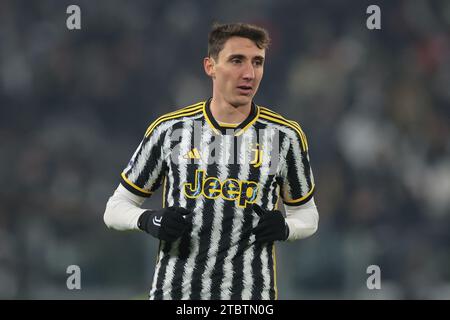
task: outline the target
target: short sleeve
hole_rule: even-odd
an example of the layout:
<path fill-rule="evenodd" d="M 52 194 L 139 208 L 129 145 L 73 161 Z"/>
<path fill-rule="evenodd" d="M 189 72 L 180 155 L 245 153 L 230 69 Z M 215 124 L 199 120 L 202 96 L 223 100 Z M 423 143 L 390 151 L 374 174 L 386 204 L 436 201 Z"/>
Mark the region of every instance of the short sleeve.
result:
<path fill-rule="evenodd" d="M 288 135 L 289 142 L 287 151 L 283 160 L 280 175 L 280 194 L 285 204 L 292 206 L 297 206 L 305 203 L 310 200 L 314 193 L 315 187 L 313 175 L 311 167 L 306 136 L 298 124 L 294 123 L 295 127 L 292 128 L 291 134 Z"/>
<path fill-rule="evenodd" d="M 164 133 L 157 129 L 152 130 L 147 130 L 146 134 L 134 153 L 131 159 L 121 175 L 121 184 L 129 191 L 139 196 L 148 197 L 161 186 L 165 173 L 166 164 L 165 164 L 163 148 L 164 146 Z"/>

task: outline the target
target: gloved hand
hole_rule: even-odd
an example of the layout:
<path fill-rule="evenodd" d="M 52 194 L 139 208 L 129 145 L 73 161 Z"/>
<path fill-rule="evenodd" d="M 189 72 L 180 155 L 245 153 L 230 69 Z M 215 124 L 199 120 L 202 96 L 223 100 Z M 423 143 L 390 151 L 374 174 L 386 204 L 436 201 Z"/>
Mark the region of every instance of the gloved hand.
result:
<path fill-rule="evenodd" d="M 182 236 L 188 226 L 188 221 L 186 221 L 187 216 L 191 214 L 192 212 L 186 209 L 179 207 L 170 207 L 157 210 L 148 210 L 141 214 L 138 220 L 138 228 L 161 240 L 170 241 L 174 241 Z"/>
<path fill-rule="evenodd" d="M 259 205 L 254 204 L 253 209 L 260 218 L 258 224 L 252 231 L 256 238 L 256 241 L 261 243 L 266 242 L 271 242 L 277 240 L 286 241 L 289 235 L 289 228 L 282 213 L 280 211 L 276 210 L 271 211 L 262 209 Z"/>

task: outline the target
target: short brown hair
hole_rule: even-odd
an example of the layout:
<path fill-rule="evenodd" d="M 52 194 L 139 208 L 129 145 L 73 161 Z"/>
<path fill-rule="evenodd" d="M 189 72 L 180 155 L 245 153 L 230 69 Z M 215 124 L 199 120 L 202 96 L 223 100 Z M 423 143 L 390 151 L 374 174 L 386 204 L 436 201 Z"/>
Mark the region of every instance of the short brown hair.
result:
<path fill-rule="evenodd" d="M 220 24 L 214 23 L 208 37 L 208 56 L 217 59 L 220 51 L 222 50 L 226 41 L 230 38 L 235 36 L 240 37 L 247 38 L 251 40 L 256 44 L 258 48 L 263 49 L 267 49 L 270 43 L 270 38 L 268 32 L 263 28 L 254 25 L 242 23 Z"/>

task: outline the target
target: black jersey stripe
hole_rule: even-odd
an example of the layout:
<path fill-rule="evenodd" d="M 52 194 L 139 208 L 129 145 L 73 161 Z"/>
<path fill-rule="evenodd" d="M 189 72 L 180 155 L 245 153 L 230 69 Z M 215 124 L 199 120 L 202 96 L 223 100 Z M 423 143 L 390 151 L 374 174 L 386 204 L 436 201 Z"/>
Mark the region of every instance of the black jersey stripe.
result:
<path fill-rule="evenodd" d="M 214 200 L 208 199 L 204 199 L 204 207 L 201 213 L 202 217 L 202 227 L 200 231 L 200 234 L 198 254 L 195 260 L 195 269 L 193 273 L 191 286 L 192 290 L 190 298 L 196 300 L 201 299 L 202 286 L 202 282 L 201 280 L 204 275 L 204 273 L 206 266 L 206 261 L 208 258 L 208 254 L 209 248 L 211 244 L 210 240 L 212 231 L 212 225 L 214 217 Z M 217 166 L 213 166 L 209 165 L 206 171 L 206 175 L 216 177 L 217 175 Z"/>
<path fill-rule="evenodd" d="M 272 270 L 272 266 L 269 261 L 270 257 L 269 248 L 272 248 L 273 242 L 264 243 L 258 246 L 258 258 L 254 262 L 254 266 L 262 271 L 256 276 L 255 282 L 255 289 L 253 293 L 252 299 L 257 300 L 266 300 L 270 299 L 270 290 L 274 288 L 270 286 L 271 277 L 273 276 Z"/>
<path fill-rule="evenodd" d="M 303 163 L 305 176 L 308 187 L 308 189 L 312 189 L 313 185 L 313 181 L 312 180 L 310 163 L 309 156 L 306 152 L 303 152 L 302 155 L 302 161 Z"/>
<path fill-rule="evenodd" d="M 274 300 L 278 299 L 277 295 L 276 270 L 276 260 L 275 245 L 271 245 L 273 246 L 267 248 L 268 252 L 269 262 L 269 266 L 271 266 L 270 271 L 271 274 L 270 279 L 270 284 L 269 299 Z"/>
<path fill-rule="evenodd" d="M 307 190 L 307 186 L 303 185 L 299 179 L 298 174 L 298 168 L 294 168 L 296 169 L 293 169 L 294 173 L 290 174 L 286 177 L 290 186 L 300 186 L 300 188 L 296 189 L 291 188 L 290 193 L 290 199 L 296 199 L 300 198 L 305 194 L 305 190 Z M 289 148 L 289 149 L 286 155 L 286 162 L 292 164 L 296 163 L 297 159 L 297 158 L 292 148 Z"/>
<path fill-rule="evenodd" d="M 263 285 L 264 281 L 262 271 L 262 266 L 261 255 L 263 248 L 263 244 L 255 242 L 254 247 L 254 255 L 253 259 L 251 263 L 251 267 L 253 272 L 253 284 L 251 292 L 251 300 L 261 300 L 262 296 Z"/>
<path fill-rule="evenodd" d="M 180 170 L 181 170 L 181 166 L 185 164 L 180 161 L 179 163 L 175 163 L 171 160 L 170 165 L 171 170 L 170 172 L 173 180 L 172 187 L 170 190 L 170 195 L 174 202 L 173 206 L 180 206 L 180 190 L 179 186 L 180 186 L 182 180 L 185 181 L 186 179 L 186 175 L 182 176 Z M 191 122 L 187 121 L 181 122 L 182 121 L 175 123 L 172 127 L 173 130 L 183 130 L 183 135 L 181 136 L 181 140 L 175 141 L 170 141 L 171 145 L 170 149 L 173 150 L 177 145 L 179 146 L 185 142 L 186 135 L 190 136 L 191 131 L 187 129 L 189 125 L 190 127 Z M 172 152 L 170 159 L 177 159 L 179 155 Z"/>
<path fill-rule="evenodd" d="M 165 241 L 161 241 L 160 259 L 155 271 L 155 278 L 154 284 L 150 293 L 150 298 L 153 300 L 163 300 L 164 298 L 163 291 L 163 287 L 164 279 L 166 272 L 167 262 L 170 258 L 169 253 L 171 247 L 170 243 Z"/>
<path fill-rule="evenodd" d="M 274 182 L 272 186 L 272 190 L 268 192 L 272 192 L 272 203 L 271 201 L 272 210 L 280 210 L 279 205 L 279 198 L 280 200 L 279 193 L 279 189 L 275 182 Z"/>
<path fill-rule="evenodd" d="M 258 258 L 255 259 L 252 266 L 257 273 L 254 278 L 254 283 L 252 299 L 270 299 L 271 297 L 270 292 L 275 290 L 273 280 L 272 264 L 270 258 L 271 256 L 268 249 L 272 244 L 263 244 L 261 247 L 257 246 L 255 250 L 255 254 Z M 261 182 L 265 186 L 262 194 L 265 195 L 261 200 L 261 206 L 269 210 L 275 210 L 275 204 L 278 198 L 278 185 L 276 179 L 269 179 L 266 175 Z M 266 146 L 270 145 L 281 149 L 283 146 L 281 143 L 285 135 L 284 133 L 278 133 L 268 138 L 265 134 L 262 138 L 262 145 Z M 264 160 L 263 164 L 269 165 L 267 159 L 274 161 L 273 157 L 274 149 L 269 149 L 270 152 Z M 277 150 L 274 155 L 279 157 L 283 150 Z M 264 129 L 270 128 L 272 126 L 266 123 Z M 274 139 L 278 139 L 275 143 Z M 264 132 L 268 132 L 266 129 Z"/>
<path fill-rule="evenodd" d="M 152 193 L 156 191 L 162 184 L 164 180 L 165 175 L 167 170 L 167 166 L 165 162 L 163 162 L 161 169 L 155 181 L 150 190 Z"/>
<path fill-rule="evenodd" d="M 273 179 L 268 179 L 264 184 L 262 194 L 267 195 L 267 197 L 263 199 L 263 206 L 270 210 L 278 210 L 277 204 L 278 204 L 280 196 L 279 192 L 280 188 L 280 183 L 279 172 L 274 172 L 275 178 Z M 273 137 L 271 141 L 271 145 L 278 148 L 277 152 L 274 155 L 274 150 L 271 150 L 270 161 L 276 161 L 277 167 L 282 158 L 280 157 L 284 156 L 283 143 L 282 143 L 287 134 L 277 131 L 277 134 Z M 266 127 L 263 128 L 270 128 L 270 122 L 262 124 Z"/>
<path fill-rule="evenodd" d="M 233 282 L 233 294 L 230 299 L 245 299 L 242 293 L 246 290 L 252 291 L 253 282 L 251 280 L 256 270 L 249 268 L 248 263 L 244 262 L 246 257 L 250 262 L 253 258 L 253 247 L 251 243 L 253 235 L 252 234 L 253 227 L 255 223 L 256 215 L 253 211 L 251 203 L 244 211 L 244 219 L 242 225 L 237 252 L 233 260 L 234 273 Z M 259 193 L 262 191 L 260 181 L 261 167 L 256 168 L 249 163 L 246 163 L 247 169 L 247 175 L 246 180 L 258 182 L 259 186 Z M 258 123 L 251 132 L 254 143 L 260 145 L 258 130 L 264 128 Z M 250 283 L 246 282 L 246 278 L 250 279 Z"/>
<path fill-rule="evenodd" d="M 219 247 L 218 254 L 212 273 L 212 277 L 213 281 L 211 291 L 211 299 L 217 300 L 222 299 L 222 287 L 224 276 L 224 264 L 226 257 L 229 252 L 229 248 L 231 243 L 231 236 L 233 225 L 233 221 L 235 214 L 234 210 L 235 204 L 229 200 L 224 203 L 223 212 L 224 216 L 222 220 L 221 226 L 222 234 L 219 243 Z M 236 165 L 233 165 L 230 170 L 230 176 L 237 176 L 239 169 Z"/>
<path fill-rule="evenodd" d="M 176 262 L 179 258 L 180 245 L 181 239 L 177 239 L 176 241 L 170 243 L 170 249 L 168 253 L 169 257 L 165 264 L 164 276 L 163 279 L 162 286 L 164 293 L 164 299 L 173 299 L 171 294 L 172 288 L 172 284 L 176 275 L 173 270 Z M 173 161 L 170 161 L 171 170 L 168 171 L 169 188 L 167 191 L 167 202 L 169 207 L 173 206 L 178 207 L 180 206 L 179 197 L 177 194 L 177 189 L 179 188 L 174 188 L 178 174 L 177 170 L 178 166 L 175 169 L 173 166 Z M 182 128 L 183 124 L 182 122 L 176 122 L 170 127 L 169 131 L 172 132 L 177 129 Z M 169 144 L 169 149 L 173 150 L 174 145 L 174 141 L 168 140 L 165 142 Z"/>
<path fill-rule="evenodd" d="M 223 254 L 229 249 L 229 242 L 225 242 L 227 247 L 223 247 L 225 234 L 231 234 L 232 222 L 231 215 L 233 206 L 233 202 L 227 201 L 220 196 L 214 200 L 213 211 L 213 220 L 211 228 L 210 246 L 207 253 L 208 257 L 204 274 L 202 278 L 202 286 L 201 299 L 220 299 L 220 287 L 223 277 L 217 273 L 217 266 L 223 266 Z M 217 136 L 221 141 L 218 153 L 217 172 L 219 181 L 223 181 L 230 176 L 230 168 L 229 163 L 233 158 L 233 142 L 237 139 L 232 135 Z"/>
<path fill-rule="evenodd" d="M 267 256 L 262 256 L 260 252 L 260 247 L 261 246 L 257 245 L 254 250 L 254 256 L 252 264 L 252 267 L 254 275 L 252 295 L 252 299 L 262 299 L 262 295 L 263 291 L 269 289 L 265 287 L 265 279 L 268 275 L 267 267 L 268 263 Z M 267 160 L 271 158 L 272 156 L 273 149 L 268 149 L 267 146 L 278 146 L 278 143 L 273 143 L 273 139 L 279 138 L 275 135 L 273 136 L 263 135 L 260 142 L 264 148 L 266 148 L 263 164 L 262 163 L 263 168 L 268 166 L 269 164 Z M 261 197 L 260 204 L 262 207 L 268 210 L 271 210 L 268 203 L 270 191 L 267 193 L 261 193 L 265 195 Z M 259 124 L 266 134 L 267 134 L 269 126 L 268 124 Z M 269 179 L 265 176 L 258 179 L 264 186 Z"/>
<path fill-rule="evenodd" d="M 195 206 L 193 220 L 193 228 L 191 234 L 191 255 L 187 260 L 184 267 L 183 282 L 183 299 L 193 299 L 192 295 L 195 290 L 198 298 L 201 291 L 201 277 L 203 275 L 198 273 L 197 266 L 205 264 L 205 254 L 202 250 L 201 245 L 204 240 L 204 231 L 209 227 L 205 227 L 205 216 L 212 215 L 211 208 L 206 207 L 207 201 L 201 196 L 194 200 Z M 202 117 L 202 136 L 200 140 L 200 145 L 203 146 L 202 151 L 202 160 L 195 168 L 199 170 L 207 170 L 208 168 L 206 157 L 209 155 L 209 146 L 214 138 L 212 131 L 208 130 L 209 126 Z"/>
<path fill-rule="evenodd" d="M 192 224 L 191 222 L 188 228 L 180 240 L 179 245 L 179 254 L 174 266 L 173 271 L 174 276 L 171 285 L 172 289 L 171 298 L 175 300 L 182 300 L 182 289 L 184 265 L 190 254 L 190 235 L 192 231 Z M 194 140 L 193 128 L 194 122 L 185 122 L 182 127 L 183 129 L 183 134 L 180 143 L 181 146 L 180 151 L 184 154 L 188 153 L 193 147 L 192 141 Z M 186 160 L 186 163 L 180 162 L 175 170 L 174 179 L 174 184 L 178 186 L 182 185 L 186 180 L 188 176 L 188 168 L 189 164 Z M 175 202 L 175 205 L 188 209 L 186 205 L 186 200 L 182 195 L 179 188 L 175 188 L 177 194 L 176 198 L 180 200 Z M 188 221 L 192 222 L 192 217 L 188 217 Z"/>
<path fill-rule="evenodd" d="M 162 294 L 162 299 L 172 299 L 170 292 L 170 287 L 172 280 L 174 276 L 172 267 L 176 259 L 178 259 L 179 249 L 179 245 L 180 241 L 179 239 L 173 242 L 165 242 L 165 246 L 163 251 L 164 255 L 161 262 L 165 268 L 161 268 L 160 272 L 161 278 L 160 277 L 161 282 L 160 282 Z M 174 171 L 170 170 L 167 175 L 169 188 L 166 192 L 167 202 L 169 207 L 177 205 L 178 199 L 174 197 L 174 192 L 175 188 L 173 188 L 174 182 Z M 168 130 L 172 131 L 172 128 Z"/>
<path fill-rule="evenodd" d="M 277 210 L 276 205 L 278 198 L 278 185 L 276 181 L 275 180 L 267 179 L 269 180 L 265 181 L 261 190 L 261 193 L 268 196 L 262 197 L 262 199 L 261 206 L 268 209 L 269 210 Z"/>
<path fill-rule="evenodd" d="M 223 298 L 230 299 L 242 299 L 242 292 L 248 284 L 244 283 L 244 256 L 247 250 L 253 250 L 249 244 L 253 225 L 254 215 L 251 208 L 253 204 L 248 204 L 244 210 L 234 207 L 233 227 L 233 235 L 238 235 L 233 237 L 232 250 L 226 256 L 224 265 L 222 269 L 224 273 L 225 282 L 221 288 Z M 239 167 L 238 180 L 254 181 L 258 183 L 260 168 L 254 168 L 250 161 L 252 157 L 252 148 L 245 149 L 246 145 L 242 144 L 239 151 L 238 149 Z M 254 127 L 246 132 L 242 138 L 243 139 L 251 138 L 253 145 L 257 144 L 259 137 Z M 232 290 L 229 294 L 223 286 L 224 285 L 229 285 L 230 281 Z M 248 161 L 241 161 L 246 159 Z"/>
<path fill-rule="evenodd" d="M 279 134 L 277 135 L 274 134 L 274 136 L 268 137 L 265 135 L 262 136 L 263 154 L 263 160 L 264 158 L 263 166 L 267 166 L 270 164 L 264 162 L 268 161 L 279 161 L 280 147 L 280 142 L 275 140 L 275 139 L 279 140 L 280 138 Z M 274 210 L 273 202 L 275 197 L 276 199 L 277 185 L 276 180 L 272 180 L 265 176 L 265 181 L 261 181 L 262 183 L 262 187 L 261 194 L 266 196 L 261 197 L 261 207 L 266 208 L 269 210 Z M 268 133 L 269 125 L 265 123 L 258 123 L 258 129 L 265 130 L 263 131 Z M 268 147 L 279 148 L 275 154 L 279 158 L 275 159 L 274 156 L 274 150 Z"/>
<path fill-rule="evenodd" d="M 152 185 L 146 187 L 147 181 L 151 181 L 150 177 L 154 176 L 162 171 L 161 168 L 163 164 L 162 154 L 161 150 L 161 146 L 163 138 L 162 134 L 158 139 L 158 142 L 145 154 L 142 156 L 146 159 L 138 159 L 136 160 L 146 161 L 143 167 L 135 180 L 135 184 L 144 188 L 148 190 L 155 190 Z M 128 173 L 128 178 L 132 173 L 132 171 Z"/>
<path fill-rule="evenodd" d="M 251 208 L 246 208 L 244 211 L 244 219 L 242 223 L 242 227 L 240 235 L 239 244 L 235 255 L 232 260 L 233 269 L 232 288 L 233 288 L 232 292 L 231 299 L 242 299 L 242 293 L 245 288 L 246 284 L 244 282 L 244 255 L 247 250 L 251 250 L 250 242 L 251 232 L 253 228 L 253 222 L 254 218 L 252 217 L 253 213 Z"/>
<path fill-rule="evenodd" d="M 222 233 L 218 245 L 218 253 L 212 272 L 212 278 L 213 280 L 211 290 L 211 299 L 217 300 L 222 298 L 222 288 L 224 277 L 224 264 L 231 245 L 231 237 L 233 225 L 233 220 L 235 216 L 235 203 L 230 201 L 226 201 L 223 205 L 223 217 L 221 223 L 221 229 Z M 237 151 L 237 145 L 238 137 L 232 136 L 233 144 L 229 150 L 233 160 L 233 164 L 229 167 L 229 175 L 233 177 L 237 177 L 239 173 L 239 167 L 236 163 Z"/>
<path fill-rule="evenodd" d="M 170 261 L 175 258 L 173 253 L 176 252 L 176 246 L 178 242 L 161 241 L 160 259 L 159 268 L 157 274 L 156 284 L 153 289 L 154 291 L 154 299 L 157 300 L 170 299 L 169 292 L 167 292 L 167 277 L 172 275 L 167 273 Z M 174 205 L 173 190 L 173 179 L 174 179 L 172 171 L 168 171 L 168 173 L 166 176 L 167 185 L 170 187 L 165 190 L 166 203 L 168 207 L 169 207 Z"/>
<path fill-rule="evenodd" d="M 176 300 L 180 300 L 182 296 L 182 289 L 181 285 L 182 281 L 182 271 L 180 268 L 181 261 L 189 254 L 189 239 L 188 230 L 181 238 L 178 243 L 178 255 L 173 263 L 172 262 L 170 272 L 172 277 L 170 282 L 168 285 L 170 291 L 170 298 Z M 185 144 L 187 138 L 190 143 L 190 134 L 193 132 L 187 128 L 192 124 L 189 122 L 179 122 L 173 129 L 183 129 L 183 134 L 181 137 L 181 141 L 172 141 L 173 148 L 177 145 L 181 146 Z M 184 168 L 187 164 L 180 162 L 177 166 L 173 166 L 172 170 L 173 174 L 174 186 L 180 186 L 182 181 L 185 177 Z M 181 198 L 179 188 L 172 188 L 172 196 L 174 199 L 174 206 L 179 207 L 186 207 L 181 203 L 186 201 Z M 185 148 L 181 148 L 180 152 L 189 152 Z M 177 157 L 180 155 L 175 155 L 173 156 Z M 187 147 L 189 148 L 189 142 Z"/>

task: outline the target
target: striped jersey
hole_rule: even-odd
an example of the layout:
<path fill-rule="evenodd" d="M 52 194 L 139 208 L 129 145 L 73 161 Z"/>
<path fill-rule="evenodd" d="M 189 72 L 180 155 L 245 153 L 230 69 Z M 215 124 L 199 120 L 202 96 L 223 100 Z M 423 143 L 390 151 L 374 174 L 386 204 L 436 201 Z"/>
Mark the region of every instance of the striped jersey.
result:
<path fill-rule="evenodd" d="M 211 116 L 210 99 L 164 115 L 155 120 L 146 131 L 144 137 L 121 176 L 121 184 L 135 195 L 148 197 L 162 185 L 164 207 L 176 206 L 186 208 L 194 213 L 188 217 L 189 227 L 182 237 L 173 242 L 161 241 L 149 299 L 246 299 L 276 299 L 276 264 L 274 243 L 256 243 L 251 230 L 257 226 L 259 217 L 252 209 L 252 204 L 259 204 L 263 209 L 276 210 L 280 199 L 287 205 L 295 206 L 305 203 L 312 197 L 314 190 L 314 181 L 309 158 L 306 136 L 297 122 L 285 118 L 269 109 L 252 103 L 250 115 L 237 126 L 220 124 Z"/>

